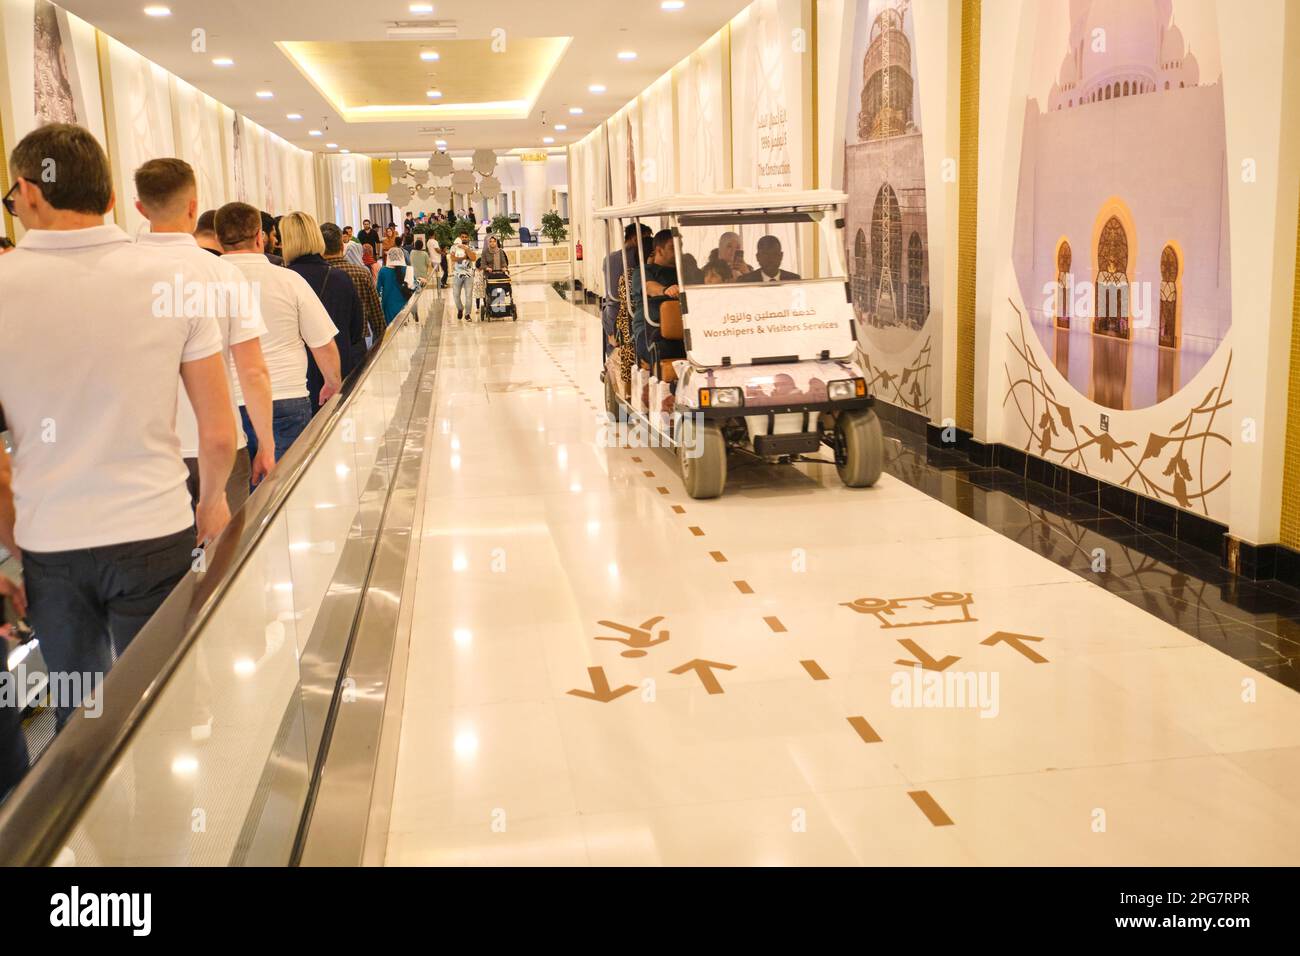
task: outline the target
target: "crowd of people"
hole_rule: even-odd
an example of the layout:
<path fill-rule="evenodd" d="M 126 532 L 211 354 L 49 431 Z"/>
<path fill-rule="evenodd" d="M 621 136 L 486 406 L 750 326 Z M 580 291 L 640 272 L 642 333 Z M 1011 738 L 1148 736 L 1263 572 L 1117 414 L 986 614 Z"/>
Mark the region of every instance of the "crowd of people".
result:
<path fill-rule="evenodd" d="M 0 545 L 22 564 L 21 581 L 0 574 L 0 591 L 37 636 L 49 674 L 104 675 L 184 575 L 201 566 L 196 557 L 212 542 L 371 349 L 417 289 L 438 280 L 438 260 L 414 234 L 413 216 L 399 238 L 391 225 L 381 236 L 368 220 L 358 232 L 295 210 L 277 219 L 241 201 L 200 213 L 194 169 L 178 158 L 151 159 L 133 173 L 137 209 L 150 227 L 135 240 L 107 218 L 116 203 L 107 155 L 87 129 L 48 123 L 22 138 L 9 157 L 12 186 L 2 202 L 26 230 L 19 242 L 0 245 L 0 430 L 11 433 L 12 459 L 0 443 Z M 0 799 L 23 776 L 30 760 L 15 701 L 0 701 Z M 51 700 L 59 728 L 71 718 L 81 699 Z"/>

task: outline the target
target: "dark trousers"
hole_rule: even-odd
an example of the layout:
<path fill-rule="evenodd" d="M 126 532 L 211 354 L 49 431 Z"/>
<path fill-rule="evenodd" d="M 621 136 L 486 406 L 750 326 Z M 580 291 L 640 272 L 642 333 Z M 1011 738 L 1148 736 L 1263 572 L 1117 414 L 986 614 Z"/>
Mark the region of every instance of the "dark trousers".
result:
<path fill-rule="evenodd" d="M 49 553 L 23 551 L 23 572 L 29 603 L 28 616 L 51 676 L 91 673 L 98 682 L 192 566 L 196 531 L 191 527 L 163 537 L 108 546 Z M 58 700 L 56 714 L 60 728 L 69 719 L 81 700 Z"/>
<path fill-rule="evenodd" d="M 275 457 L 277 463 L 284 454 L 310 422 L 313 412 L 312 400 L 307 398 L 273 400 L 273 433 L 276 446 Z M 245 407 L 241 405 L 240 410 L 242 422 L 248 442 L 248 453 L 250 458 L 255 456 L 259 447 L 256 434 Z"/>
<path fill-rule="evenodd" d="M 11 675 L 0 660 L 0 679 L 14 683 L 12 690 L 12 698 L 0 703 L 0 803 L 5 796 L 22 778 L 28 769 L 29 757 L 25 736 L 21 723 L 22 688 L 16 686 L 20 676 Z M 0 654 L 6 650 L 5 644 L 0 643 Z"/>

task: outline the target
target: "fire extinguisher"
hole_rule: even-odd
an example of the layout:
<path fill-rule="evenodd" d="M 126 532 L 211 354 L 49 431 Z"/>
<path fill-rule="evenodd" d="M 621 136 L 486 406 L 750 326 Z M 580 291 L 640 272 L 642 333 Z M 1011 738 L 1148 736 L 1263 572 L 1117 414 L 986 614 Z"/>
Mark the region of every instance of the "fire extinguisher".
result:
<path fill-rule="evenodd" d="M 576 245 L 576 261 L 583 261 L 583 247 L 581 241 L 579 240 Z"/>

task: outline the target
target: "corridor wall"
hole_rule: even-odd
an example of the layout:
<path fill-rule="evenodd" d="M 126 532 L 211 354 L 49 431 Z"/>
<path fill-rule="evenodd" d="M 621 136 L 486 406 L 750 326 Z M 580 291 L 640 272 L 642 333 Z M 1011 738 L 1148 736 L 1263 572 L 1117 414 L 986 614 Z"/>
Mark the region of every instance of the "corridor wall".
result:
<path fill-rule="evenodd" d="M 179 156 L 195 167 L 201 208 L 213 208 L 237 198 L 277 215 L 297 209 L 316 212 L 314 157 L 254 123 L 48 0 L 0 0 L 0 131 L 6 151 L 37 126 L 50 121 L 74 122 L 89 129 L 108 150 L 117 198 L 113 219 L 132 235 L 146 227 L 134 204 L 133 172 L 143 161 L 160 156 Z M 22 226 L 5 214 L 5 234 L 16 237 Z M 8 189 L 7 169 L 2 184 Z"/>

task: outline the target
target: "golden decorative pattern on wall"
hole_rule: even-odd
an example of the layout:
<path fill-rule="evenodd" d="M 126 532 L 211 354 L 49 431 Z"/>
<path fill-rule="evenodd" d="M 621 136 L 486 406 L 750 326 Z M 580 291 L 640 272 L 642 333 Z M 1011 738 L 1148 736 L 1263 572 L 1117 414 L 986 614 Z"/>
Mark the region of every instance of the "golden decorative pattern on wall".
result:
<path fill-rule="evenodd" d="M 961 11 L 960 127 L 957 266 L 956 395 L 956 425 L 970 432 L 974 426 L 975 346 L 976 342 L 975 294 L 977 237 L 980 37 L 981 0 L 962 0 Z"/>
<path fill-rule="evenodd" d="M 868 393 L 882 400 L 928 416 L 931 397 L 929 374 L 932 367 L 931 356 L 931 339 L 928 335 L 912 361 L 897 374 L 872 362 L 870 354 L 864 350 L 860 350 L 860 355 L 867 378 Z"/>
<path fill-rule="evenodd" d="M 1023 313 L 1011 303 L 1018 320 L 1020 340 L 1008 332 L 1007 340 L 1015 357 L 1005 364 L 1007 388 L 1002 405 L 1012 401 L 1029 434 L 1022 451 L 1089 475 L 1089 457 L 1111 464 L 1121 458 L 1131 467 L 1126 476 L 1116 483 L 1145 496 L 1209 514 L 1206 498 L 1229 481 L 1231 467 L 1208 475 L 1206 468 L 1207 448 L 1216 441 L 1231 446 L 1227 433 L 1214 430 L 1217 417 L 1232 404 L 1225 392 L 1233 359 L 1230 352 L 1220 383 L 1209 390 L 1201 401 L 1165 431 L 1126 435 L 1092 429 L 1074 422 L 1070 406 L 1057 398 L 1033 352 Z M 1023 366 L 1013 371 L 1011 361 Z M 1123 420 L 1115 414 L 1110 423 Z"/>
<path fill-rule="evenodd" d="M 1300 549 L 1300 218 L 1298 216 L 1295 278 L 1293 289 L 1293 311 L 1289 371 L 1281 512 L 1279 541 L 1291 549 Z"/>

